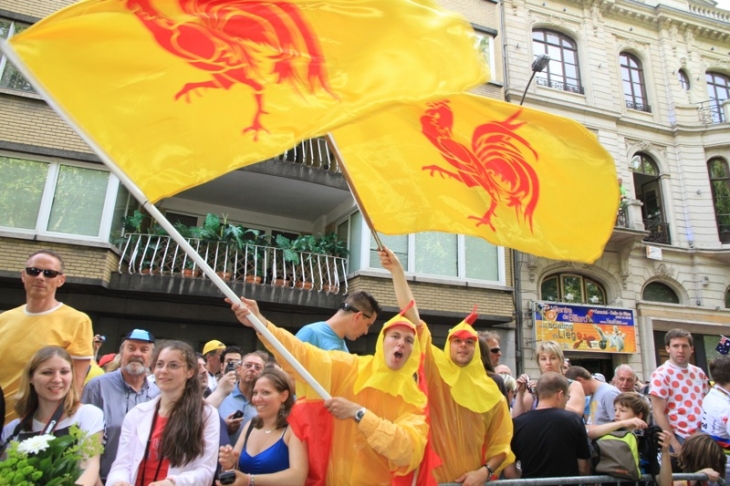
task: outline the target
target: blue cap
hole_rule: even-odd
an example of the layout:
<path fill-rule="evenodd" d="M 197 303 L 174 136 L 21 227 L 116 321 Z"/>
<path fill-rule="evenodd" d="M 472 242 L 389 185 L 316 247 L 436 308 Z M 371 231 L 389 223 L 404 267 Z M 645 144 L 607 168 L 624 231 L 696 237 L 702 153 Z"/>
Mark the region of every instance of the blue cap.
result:
<path fill-rule="evenodd" d="M 145 330 L 138 329 L 134 329 L 125 335 L 124 341 L 129 340 L 134 340 L 147 342 L 154 343 L 155 339 L 153 335 L 149 332 Z"/>

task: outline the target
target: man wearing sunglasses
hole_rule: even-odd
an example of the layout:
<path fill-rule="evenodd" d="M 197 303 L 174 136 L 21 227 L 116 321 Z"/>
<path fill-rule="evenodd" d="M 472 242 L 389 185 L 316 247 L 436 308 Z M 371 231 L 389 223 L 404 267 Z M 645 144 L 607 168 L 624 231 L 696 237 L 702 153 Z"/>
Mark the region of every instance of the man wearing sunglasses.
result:
<path fill-rule="evenodd" d="M 309 343 L 323 350 L 337 350 L 349 352 L 344 338 L 353 341 L 367 333 L 370 327 L 375 321 L 381 309 L 376 299 L 366 291 L 357 291 L 347 295 L 335 314 L 326 321 L 322 321 L 306 325 L 300 329 L 296 336 L 300 341 Z"/>
<path fill-rule="evenodd" d="M 65 283 L 63 260 L 60 255 L 50 250 L 40 250 L 30 255 L 20 276 L 26 291 L 26 303 L 16 308 L 0 314 L 0 332 L 3 337 L 0 348 L 3 364 L 0 368 L 0 386 L 4 391 L 7 405 L 5 423 L 16 417 L 14 410 L 15 396 L 19 388 L 20 378 L 24 367 L 37 350 L 46 345 L 55 345 L 66 349 L 74 361 L 75 385 L 80 394 L 94 353 L 92 324 L 88 316 L 56 300 L 56 290 Z"/>

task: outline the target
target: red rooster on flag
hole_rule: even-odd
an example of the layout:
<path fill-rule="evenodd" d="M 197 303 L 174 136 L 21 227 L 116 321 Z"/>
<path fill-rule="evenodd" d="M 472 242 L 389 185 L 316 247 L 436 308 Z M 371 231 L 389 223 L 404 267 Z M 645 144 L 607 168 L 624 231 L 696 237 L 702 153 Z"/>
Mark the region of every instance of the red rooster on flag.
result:
<path fill-rule="evenodd" d="M 455 170 L 448 170 L 437 165 L 424 166 L 421 170 L 429 170 L 432 176 L 437 173 L 442 177 L 446 176 L 461 182 L 470 188 L 480 187 L 486 191 L 492 200 L 489 207 L 483 216 L 468 216 L 477 221 L 477 226 L 485 224 L 495 231 L 495 227 L 492 222 L 498 204 L 504 204 L 515 209 L 518 219 L 520 215 L 529 225 L 532 233 L 533 215 L 539 199 L 539 182 L 537 174 L 525 157 L 531 157 L 536 162 L 539 157 L 528 141 L 514 132 L 525 123 L 515 122 L 522 110 L 521 109 L 504 121 L 492 121 L 476 127 L 472 137 L 471 148 L 455 139 L 452 131 L 454 118 L 448 100 L 431 102 L 420 120 L 423 133 L 440 152 L 443 157 Z"/>
<path fill-rule="evenodd" d="M 289 82 L 298 93 L 301 86 L 313 94 L 321 88 L 337 100 L 330 87 L 325 67 L 325 60 L 316 36 L 296 6 L 284 1 L 230 0 L 178 0 L 180 8 L 187 15 L 171 18 L 155 8 L 153 0 L 126 0 L 126 6 L 152 34 L 159 45 L 196 68 L 209 73 L 211 80 L 186 83 L 175 95 L 176 100 L 182 97 L 190 103 L 190 93 L 200 88 L 227 89 L 238 83 L 246 85 L 253 89 L 256 108 L 252 124 L 242 132 L 253 131 L 256 141 L 261 130 L 268 132 L 259 118 L 264 114 L 263 99 L 266 83 L 271 82 L 278 84 Z"/>

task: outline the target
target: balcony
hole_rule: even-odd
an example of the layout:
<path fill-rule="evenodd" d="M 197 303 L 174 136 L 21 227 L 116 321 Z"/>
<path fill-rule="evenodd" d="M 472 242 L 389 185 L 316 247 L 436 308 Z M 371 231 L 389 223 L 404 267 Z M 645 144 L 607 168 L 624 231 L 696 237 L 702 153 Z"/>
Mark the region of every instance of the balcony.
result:
<path fill-rule="evenodd" d="M 629 109 L 640 111 L 648 113 L 651 113 L 651 107 L 650 105 L 638 103 L 634 102 L 626 101 L 626 107 Z"/>
<path fill-rule="evenodd" d="M 630 228 L 629 223 L 627 207 L 622 205 L 618 210 L 615 225 L 616 228 Z"/>
<path fill-rule="evenodd" d="M 332 172 L 342 173 L 335 157 L 331 152 L 325 138 L 306 139 L 294 147 L 274 159 L 300 164 L 309 167 L 321 169 Z"/>
<path fill-rule="evenodd" d="M 246 245 L 242 248 L 221 241 L 206 241 L 192 238 L 187 240 L 198 253 L 224 281 L 238 282 L 329 293 L 347 293 L 347 259 L 329 255 L 301 252 L 268 246 Z M 119 273 L 147 275 L 152 279 L 172 276 L 194 279 L 207 279 L 198 267 L 170 236 L 165 236 L 133 233 L 125 235 L 118 269 Z"/>
<path fill-rule="evenodd" d="M 698 114 L 701 123 L 707 125 L 723 123 L 725 120 L 725 115 L 722 104 L 725 100 L 709 100 L 698 103 Z"/>
<path fill-rule="evenodd" d="M 541 86 L 546 86 L 551 88 L 574 93 L 580 94 L 584 94 L 584 90 L 581 86 L 552 80 L 542 77 L 538 77 L 536 80 L 537 84 Z"/>
<path fill-rule="evenodd" d="M 649 231 L 649 235 L 643 239 L 645 242 L 649 242 L 667 244 L 671 244 L 671 240 L 669 231 L 670 227 L 669 223 L 654 219 L 644 219 L 644 228 Z"/>

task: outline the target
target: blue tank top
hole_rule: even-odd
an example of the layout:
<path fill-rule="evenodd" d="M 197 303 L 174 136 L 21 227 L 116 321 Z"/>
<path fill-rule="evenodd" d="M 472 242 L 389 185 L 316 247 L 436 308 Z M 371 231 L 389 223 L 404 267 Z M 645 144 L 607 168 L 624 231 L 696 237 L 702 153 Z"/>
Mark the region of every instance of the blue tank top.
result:
<path fill-rule="evenodd" d="M 239 458 L 239 469 L 245 473 L 256 474 L 264 474 L 273 473 L 285 470 L 289 468 L 289 458 L 288 447 L 284 441 L 285 428 L 278 441 L 273 445 L 253 457 L 246 452 L 247 437 L 244 443 L 242 451 Z"/>

